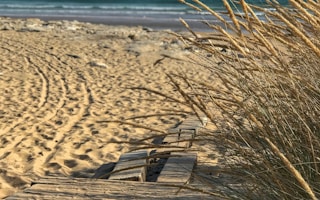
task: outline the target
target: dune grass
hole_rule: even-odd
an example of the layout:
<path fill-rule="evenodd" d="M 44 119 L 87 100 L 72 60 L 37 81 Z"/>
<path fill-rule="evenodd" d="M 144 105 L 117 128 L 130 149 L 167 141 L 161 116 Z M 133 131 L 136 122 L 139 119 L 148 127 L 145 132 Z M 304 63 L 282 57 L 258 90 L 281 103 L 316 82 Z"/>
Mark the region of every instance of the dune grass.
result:
<path fill-rule="evenodd" d="M 182 89 L 180 93 L 194 110 L 199 110 L 204 113 L 215 123 L 215 117 L 210 111 L 214 108 L 219 110 L 224 117 L 216 126 L 224 133 L 213 139 L 228 149 L 234 150 L 234 155 L 240 157 L 242 161 L 228 165 L 228 169 L 247 183 L 239 191 L 239 198 L 294 199 L 315 199 L 320 198 L 320 54 L 320 5 L 318 1 L 289 0 L 291 8 L 284 7 L 275 1 L 267 1 L 276 11 L 270 11 L 256 6 L 250 5 L 245 1 L 234 2 L 242 8 L 243 14 L 237 14 L 228 0 L 223 0 L 229 18 L 228 22 L 220 13 L 214 11 L 198 0 L 193 0 L 192 7 L 208 12 L 222 23 L 224 27 L 204 21 L 214 34 L 203 35 L 194 32 L 182 18 L 181 22 L 192 32 L 192 38 L 177 34 L 186 44 L 201 49 L 203 53 L 198 53 L 199 63 L 215 77 L 221 84 L 220 88 L 213 87 L 205 80 L 197 80 L 181 75 L 169 75 L 176 86 L 187 84 L 189 89 Z M 266 20 L 262 21 L 255 15 L 255 11 L 264 12 Z M 215 59 L 206 57 L 207 53 L 211 53 Z M 180 2 L 190 5 L 191 4 L 182 0 Z"/>
<path fill-rule="evenodd" d="M 217 128 L 219 135 L 207 130 L 203 137 L 209 143 L 218 144 L 229 153 L 226 157 L 238 158 L 224 164 L 223 174 L 229 174 L 242 181 L 239 188 L 227 184 L 221 185 L 227 190 L 219 190 L 225 198 L 248 199 L 315 199 L 320 198 L 320 24 L 320 5 L 318 0 L 313 1 L 289 0 L 291 8 L 282 6 L 276 1 L 266 1 L 276 10 L 272 11 L 248 4 L 245 0 L 230 3 L 228 0 L 223 0 L 229 19 L 223 14 L 216 12 L 198 0 L 188 1 L 178 0 L 200 12 L 207 12 L 220 21 L 222 25 L 213 24 L 208 21 L 203 21 L 212 31 L 207 33 L 196 33 L 182 18 L 181 21 L 190 32 L 190 35 L 173 33 L 184 42 L 187 46 L 197 50 L 191 62 L 196 63 L 200 66 L 199 70 L 206 70 L 216 81 L 215 85 L 204 80 L 195 79 L 184 74 L 168 74 L 171 83 L 175 88 L 178 98 L 169 96 L 162 92 L 146 88 L 142 89 L 186 106 L 195 113 L 204 113 Z M 263 12 L 265 20 L 261 20 L 255 15 L 256 11 Z M 241 10 L 243 14 L 239 14 L 232 8 L 236 3 Z M 208 184 L 216 187 L 209 179 Z M 231 189 L 232 193 L 223 192 Z"/>

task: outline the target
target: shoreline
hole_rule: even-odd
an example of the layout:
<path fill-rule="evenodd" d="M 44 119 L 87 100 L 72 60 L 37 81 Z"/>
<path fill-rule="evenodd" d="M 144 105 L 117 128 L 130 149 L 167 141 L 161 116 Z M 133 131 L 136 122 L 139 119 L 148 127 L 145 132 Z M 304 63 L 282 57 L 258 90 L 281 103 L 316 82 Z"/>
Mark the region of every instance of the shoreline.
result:
<path fill-rule="evenodd" d="M 15 15 L 8 15 L 4 16 L 0 16 L 1 17 L 6 17 L 14 19 L 23 19 L 36 18 L 45 21 L 52 21 L 50 20 L 59 21 L 65 20 L 70 21 L 77 21 L 86 23 L 99 24 L 114 26 L 126 26 L 130 27 L 139 26 L 150 28 L 157 31 L 169 29 L 173 31 L 184 32 L 188 31 L 182 24 L 179 19 L 167 18 L 161 18 L 157 19 L 149 17 L 142 17 L 136 16 L 132 18 L 134 16 L 104 16 L 100 17 L 96 16 L 52 16 L 30 15 L 23 15 L 19 16 Z M 194 31 L 205 32 L 209 32 L 212 30 L 200 21 L 195 19 L 185 19 Z"/>

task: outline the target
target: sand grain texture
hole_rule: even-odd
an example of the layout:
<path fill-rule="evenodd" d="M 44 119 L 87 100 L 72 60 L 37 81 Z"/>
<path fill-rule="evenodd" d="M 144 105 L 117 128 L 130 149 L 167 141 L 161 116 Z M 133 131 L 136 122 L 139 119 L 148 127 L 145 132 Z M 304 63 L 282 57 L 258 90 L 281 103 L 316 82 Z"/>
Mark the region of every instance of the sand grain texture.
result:
<path fill-rule="evenodd" d="M 175 37 L 164 32 L 152 32 L 145 30 L 141 27 L 116 27 L 75 22 L 60 21 L 54 22 L 45 22 L 35 19 L 24 20 L 16 19 L 0 18 L 0 132 L 0 196 L 2 197 L 25 188 L 31 180 L 44 175 L 90 177 L 101 164 L 116 161 L 121 153 L 128 150 L 128 145 L 123 143 L 113 143 L 117 141 L 128 141 L 132 139 L 146 137 L 150 131 L 142 129 L 135 129 L 126 125 L 99 122 L 106 120 L 122 120 L 132 117 L 167 112 L 163 110 L 174 110 L 185 109 L 180 105 L 160 98 L 148 92 L 128 89 L 130 87 L 146 87 L 175 94 L 164 72 L 181 70 L 195 77 L 202 77 L 207 75 L 200 73 L 192 64 L 177 60 L 167 59 L 167 55 L 180 58 L 190 54 Z M 138 118 L 130 121 L 165 130 L 180 121 L 183 116 L 162 116 L 164 117 Z"/>

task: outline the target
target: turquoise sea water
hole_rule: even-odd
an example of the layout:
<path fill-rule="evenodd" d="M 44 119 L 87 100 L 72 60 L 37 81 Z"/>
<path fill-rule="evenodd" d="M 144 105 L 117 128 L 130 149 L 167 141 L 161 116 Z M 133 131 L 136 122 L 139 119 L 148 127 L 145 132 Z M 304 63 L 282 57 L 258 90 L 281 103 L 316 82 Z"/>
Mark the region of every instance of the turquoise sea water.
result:
<path fill-rule="evenodd" d="M 178 21 L 180 16 L 188 21 L 195 21 L 208 18 L 211 20 L 207 12 L 198 12 L 178 2 L 178 0 L 0 0 L 0 16 L 19 17 L 37 17 L 47 19 L 76 19 L 83 21 L 98 22 L 116 24 L 121 22 L 124 24 L 128 24 L 139 25 L 139 23 L 146 23 L 162 26 Z M 204 0 L 202 1 L 215 10 L 223 12 L 224 10 L 223 4 L 221 0 Z M 264 0 L 248 0 L 248 2 L 254 4 L 265 5 Z M 280 3 L 287 4 L 287 0 L 281 0 Z"/>

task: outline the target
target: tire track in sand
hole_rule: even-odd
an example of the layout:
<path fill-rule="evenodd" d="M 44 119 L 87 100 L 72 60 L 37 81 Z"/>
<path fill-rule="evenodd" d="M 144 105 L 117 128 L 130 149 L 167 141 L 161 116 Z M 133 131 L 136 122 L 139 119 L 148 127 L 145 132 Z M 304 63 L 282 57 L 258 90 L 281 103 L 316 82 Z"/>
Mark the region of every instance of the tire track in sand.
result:
<path fill-rule="evenodd" d="M 47 142 L 47 146 L 55 150 L 53 152 L 47 155 L 45 160 L 43 161 L 43 165 L 50 165 L 50 162 L 55 156 L 59 151 L 61 147 L 61 143 L 63 143 L 65 139 L 68 135 L 63 133 L 69 132 L 85 115 L 87 115 L 89 107 L 90 107 L 90 99 L 89 101 L 91 94 L 87 91 L 90 91 L 89 87 L 88 89 L 86 82 L 80 84 L 81 88 L 81 93 L 83 97 L 83 99 L 82 106 L 80 103 L 78 112 L 74 117 L 70 117 L 67 121 L 67 124 L 58 129 L 57 128 L 57 133 L 53 140 L 49 142 Z"/>
<path fill-rule="evenodd" d="M 31 58 L 32 57 L 26 57 L 26 58 L 30 64 L 32 64 L 34 67 L 37 73 L 39 74 L 42 81 L 42 87 L 40 95 L 40 101 L 38 105 L 38 108 L 44 107 L 49 95 L 50 90 L 49 87 L 49 81 L 45 74 L 43 72 L 38 65 L 33 62 Z"/>
<path fill-rule="evenodd" d="M 12 130 L 18 126 L 18 125 L 22 124 L 26 121 L 29 116 L 29 114 L 25 114 L 21 115 L 20 113 L 20 117 L 15 119 L 15 121 L 14 121 L 9 125 L 2 129 L 0 129 L 0 136 L 2 143 L 0 150 L 0 158 L 5 157 L 9 156 L 8 155 L 5 149 L 9 148 L 12 149 L 21 143 L 26 136 L 27 135 L 20 134 L 22 135 L 13 135 L 11 134 Z M 13 51 L 10 47 L 12 47 L 8 42 L 6 47 L 1 46 L 3 47 L 0 48 L 4 49 L 13 54 L 14 52 L 15 54 L 18 53 Z M 30 67 L 30 64 L 27 59 L 22 59 L 25 60 L 25 64 L 27 68 Z M 24 58 L 24 55 L 22 54 L 17 54 L 20 56 L 23 58 Z"/>
<path fill-rule="evenodd" d="M 63 49 L 63 41 L 55 40 L 62 44 L 56 44 L 49 40 L 45 41 L 41 48 L 35 44 L 28 43 L 28 33 L 24 33 L 22 38 L 13 38 L 7 37 L 2 45 L 9 48 L 11 53 L 24 60 L 25 68 L 29 68 L 35 79 L 40 79 L 32 82 L 28 80 L 28 87 L 37 87 L 37 90 L 29 90 L 27 95 L 36 97 L 35 102 L 20 102 L 23 103 L 29 103 L 32 109 L 27 111 L 27 114 L 21 116 L 14 121 L 15 125 L 6 134 L 0 135 L 0 139 L 4 139 L 4 144 L 0 146 L 4 146 L 5 151 L 0 152 L 0 165 L 14 172 L 13 166 L 24 170 L 14 173 L 21 174 L 29 173 L 35 175 L 43 175 L 47 172 L 55 172 L 57 168 L 53 167 L 55 162 L 63 169 L 69 167 L 65 162 L 66 156 L 74 153 L 72 149 L 73 140 L 77 142 L 87 141 L 92 131 L 87 125 L 92 123 L 91 107 L 95 93 L 96 79 L 101 71 L 101 69 L 92 68 L 90 72 L 85 68 L 87 61 L 85 55 L 80 59 L 76 59 L 69 56 L 77 46 L 66 46 Z M 76 154 L 81 156 L 86 154 L 84 150 L 80 149 Z M 10 141 L 6 143 L 5 138 L 11 134 L 14 135 Z M 76 130 L 81 130 L 80 136 L 72 135 Z M 22 164 L 28 162 L 29 169 L 24 169 Z M 56 45 L 60 47 L 60 50 L 50 50 Z M 88 54 L 88 57 L 94 57 L 95 55 Z M 8 149 L 12 150 L 10 154 L 7 153 Z M 99 77 L 101 83 L 104 77 Z M 89 156 L 83 158 L 90 160 Z M 88 48 L 85 44 L 82 48 Z M 16 62 L 13 58 L 11 62 Z M 68 170 L 73 170 L 71 166 Z M 38 41 L 41 42 L 41 36 Z M 31 95 L 32 91 L 36 92 Z M 99 106 L 103 105 L 102 101 Z"/>
<path fill-rule="evenodd" d="M 66 85 L 67 85 L 61 76 L 59 82 L 62 89 L 62 98 L 60 98 L 55 110 L 44 116 L 40 122 L 36 119 L 37 112 L 43 109 L 48 109 L 45 104 L 48 102 L 48 97 L 50 93 L 49 86 L 49 82 L 54 80 L 46 76 L 45 73 L 37 63 L 42 63 L 42 68 L 44 68 L 50 64 L 49 62 L 46 62 L 46 59 L 40 58 L 37 55 L 38 52 L 40 56 L 41 49 L 33 48 L 32 46 L 28 46 L 28 44 L 23 44 L 18 41 L 10 40 L 6 40 L 7 42 L 6 48 L 2 48 L 23 58 L 27 61 L 25 62 L 26 68 L 33 67 L 36 73 L 37 73 L 41 80 L 42 85 L 40 95 L 39 102 L 36 109 L 31 114 L 30 112 L 25 115 L 23 115 L 12 123 L 11 125 L 0 131 L 1 140 L 3 141 L 1 146 L 3 147 L 4 152 L 0 151 L 0 158 L 5 158 L 11 155 L 4 150 L 10 149 L 14 149 L 18 146 L 29 137 L 31 131 L 36 139 L 38 136 L 34 135 L 39 124 L 41 124 L 49 120 L 55 116 L 60 108 L 62 108 L 65 103 L 66 90 Z M 25 133 L 13 136 L 9 142 L 7 139 L 13 129 L 27 121 L 34 124 L 27 135 Z M 23 49 L 19 47 L 28 47 L 18 52 L 15 52 L 14 49 Z M 37 61 L 33 61 L 34 58 Z"/>
<path fill-rule="evenodd" d="M 53 72 L 57 75 L 52 77 L 56 83 L 58 77 L 59 77 L 60 85 L 62 85 L 63 95 L 63 101 L 59 101 L 56 111 L 51 113 L 44 116 L 39 124 L 51 124 L 55 130 L 54 129 L 55 134 L 46 142 L 45 146 L 46 152 L 42 151 L 43 156 L 40 158 L 35 158 L 40 162 L 47 165 L 55 156 L 59 151 L 60 146 L 64 146 L 60 144 L 63 143 L 68 132 L 84 117 L 88 115 L 90 106 L 92 99 L 91 91 L 87 82 L 86 74 L 83 75 L 81 71 L 77 71 L 77 69 L 73 69 L 73 74 L 68 76 L 58 72 L 62 69 L 55 69 L 46 58 L 55 58 L 55 61 L 59 63 L 54 66 L 65 66 L 67 71 L 73 68 L 66 62 L 62 61 L 60 56 L 48 51 L 44 53 L 49 55 L 48 57 L 39 55 L 37 58 L 39 63 L 41 61 L 46 61 L 47 68 L 51 67 L 52 70 L 49 72 Z M 76 105 L 79 107 L 77 114 L 71 117 L 62 112 L 58 115 L 59 109 L 65 107 L 69 107 L 69 109 L 73 109 Z M 66 124 L 64 124 L 58 128 L 55 128 L 56 123 L 59 122 L 60 124 L 60 119 L 66 117 L 67 117 Z M 37 165 L 33 167 L 35 171 L 41 171 L 41 165 Z M 74 103 L 70 103 L 74 99 L 80 99 L 75 106 Z M 37 65 L 33 64 L 38 67 L 38 70 L 44 74 Z M 70 91 L 75 88 L 74 92 Z M 68 100 L 68 93 L 70 97 Z M 38 137 L 35 134 L 34 137 Z M 68 80 L 68 83 L 65 81 Z"/>
<path fill-rule="evenodd" d="M 13 54 L 17 54 L 21 57 L 27 62 L 25 62 L 26 68 L 27 68 L 32 66 L 39 75 L 42 83 L 40 95 L 40 101 L 38 105 L 38 110 L 43 107 L 47 101 L 47 100 L 49 93 L 49 81 L 48 79 L 40 68 L 40 67 L 35 64 L 31 59 L 31 58 L 19 52 L 16 52 L 13 50 L 20 47 L 17 44 L 20 44 L 16 41 L 14 42 L 15 46 L 8 42 L 12 42 L 12 40 L 7 40 L 7 46 L 6 48 L 2 47 L 2 49 L 5 49 Z M 16 127 L 24 122 L 28 121 L 27 119 L 31 118 L 29 113 L 23 115 L 15 121 L 5 128 L 0 130 L 0 135 L 3 139 L 6 136 L 11 135 L 10 132 Z M 11 145 L 6 148 L 11 148 L 15 147 L 21 142 L 21 138 L 26 137 L 22 135 L 15 138 L 15 142 L 11 143 Z M 3 156 L 1 150 L 0 151 L 0 157 Z M 10 48 L 14 47 L 14 49 L 12 49 Z M 35 112 L 32 114 L 35 114 L 36 110 Z"/>

